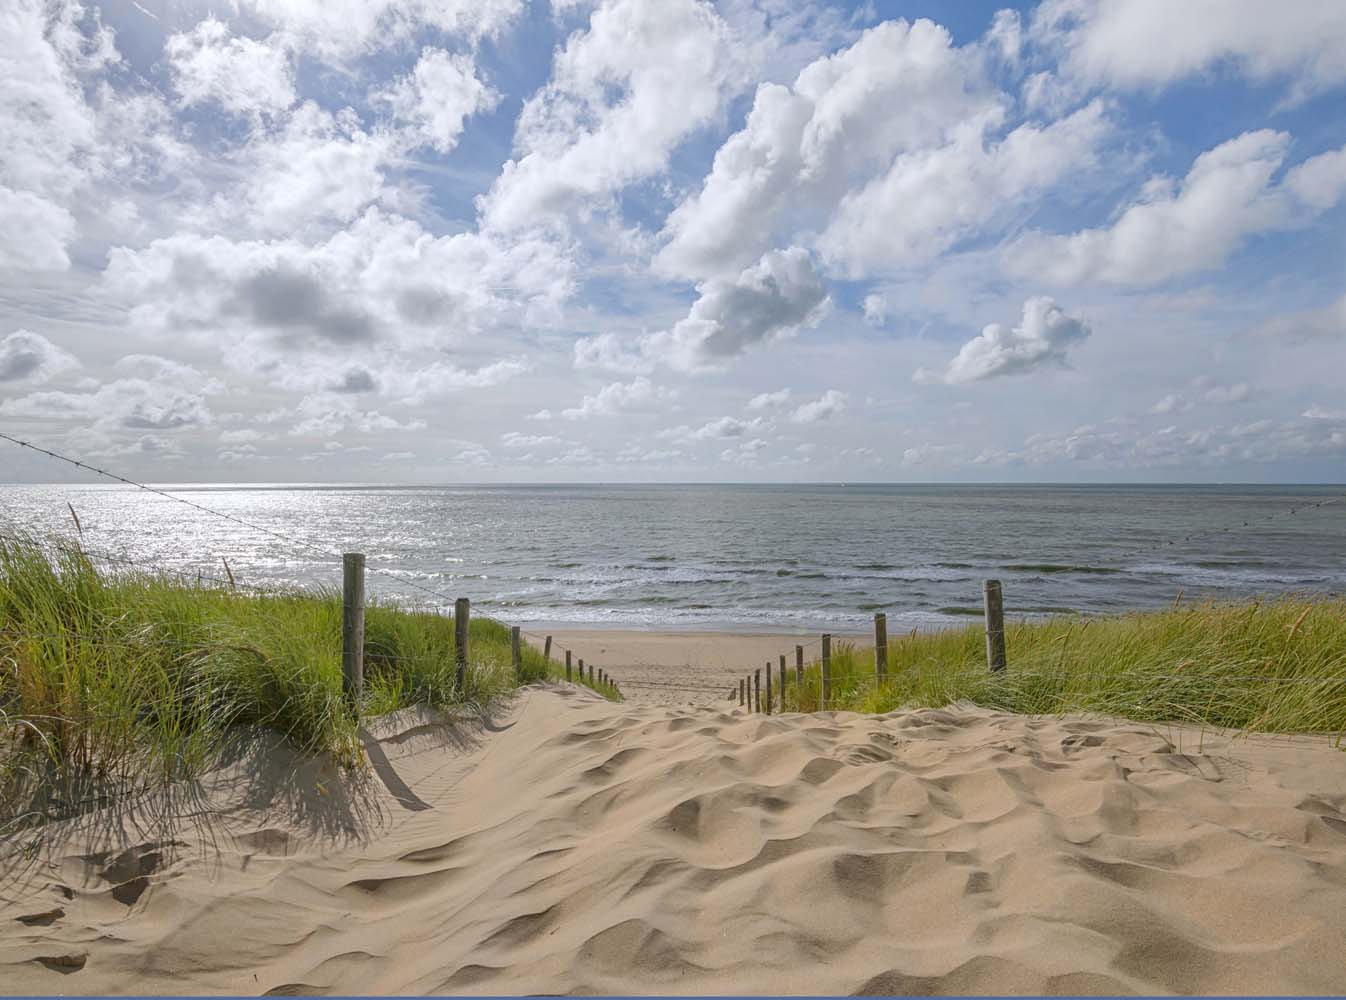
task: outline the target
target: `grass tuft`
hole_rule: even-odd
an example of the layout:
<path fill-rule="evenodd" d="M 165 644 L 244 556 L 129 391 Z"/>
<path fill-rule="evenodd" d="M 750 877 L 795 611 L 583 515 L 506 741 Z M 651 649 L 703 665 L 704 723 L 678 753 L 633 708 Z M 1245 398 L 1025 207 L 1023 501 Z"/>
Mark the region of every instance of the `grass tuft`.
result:
<path fill-rule="evenodd" d="M 233 727 L 260 726 L 279 732 L 302 753 L 326 753 L 351 766 L 361 759 L 357 714 L 341 693 L 341 594 L 335 590 L 255 596 L 143 573 L 102 572 L 83 553 L 77 541 L 44 541 L 0 538 L 0 830 L 72 814 L 107 788 L 124 794 L 198 774 L 216 761 Z M 535 648 L 523 647 L 521 677 L 514 677 L 509 628 L 478 617 L 470 625 L 471 657 L 461 691 L 457 683 L 453 618 L 376 601 L 366 609 L 365 694 L 359 712 L 368 717 L 415 705 L 482 709 L 519 685 L 560 676 Z M 606 697 L 620 697 L 610 684 L 598 688 Z"/>
<path fill-rule="evenodd" d="M 1204 604 L 1101 618 L 1063 617 L 1006 626 L 1008 669 L 995 676 L 987 670 L 984 631 L 979 625 L 899 638 L 888 643 L 888 682 L 876 685 L 872 648 L 839 642 L 832 652 L 830 708 L 880 713 L 903 707 L 937 707 L 961 700 L 1016 713 L 1050 715 L 1079 712 L 1118 716 L 1141 721 L 1185 721 L 1245 731 L 1346 733 L 1346 599 L 1287 597 L 1266 601 Z M 806 668 L 803 686 L 787 685 L 787 710 L 820 710 L 820 665 L 816 660 Z"/>

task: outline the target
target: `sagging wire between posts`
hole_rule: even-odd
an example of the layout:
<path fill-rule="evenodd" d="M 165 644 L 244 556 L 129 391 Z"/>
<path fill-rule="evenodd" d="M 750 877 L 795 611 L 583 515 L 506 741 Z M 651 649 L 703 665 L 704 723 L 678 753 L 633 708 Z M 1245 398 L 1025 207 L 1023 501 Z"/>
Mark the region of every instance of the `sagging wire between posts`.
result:
<path fill-rule="evenodd" d="M 0 439 L 109 479 L 150 493 L 265 534 L 290 546 L 319 553 L 327 558 L 342 560 L 342 554 L 305 540 L 293 538 L 282 533 L 239 517 L 131 479 L 21 439 L 0 431 Z M 440 600 L 452 603 L 454 599 L 440 591 L 427 587 L 405 577 L 397 571 L 377 566 L 368 566 L 370 571 L 392 579 Z"/>

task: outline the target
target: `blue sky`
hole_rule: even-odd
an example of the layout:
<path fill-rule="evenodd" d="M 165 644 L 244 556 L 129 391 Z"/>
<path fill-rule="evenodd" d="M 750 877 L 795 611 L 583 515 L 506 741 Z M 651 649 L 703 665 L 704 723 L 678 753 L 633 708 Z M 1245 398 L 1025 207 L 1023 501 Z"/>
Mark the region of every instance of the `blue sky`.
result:
<path fill-rule="evenodd" d="M 771 0 L 552 0 L 118 2 L 15 2 L 0 15 L 0 215 L 0 428 L 155 481 L 1342 481 L 1346 444 L 1346 206 L 1346 5 L 1306 2 L 922 3 L 802 4 Z M 0 455 L 0 479 L 49 480 L 60 470 L 17 452 Z"/>

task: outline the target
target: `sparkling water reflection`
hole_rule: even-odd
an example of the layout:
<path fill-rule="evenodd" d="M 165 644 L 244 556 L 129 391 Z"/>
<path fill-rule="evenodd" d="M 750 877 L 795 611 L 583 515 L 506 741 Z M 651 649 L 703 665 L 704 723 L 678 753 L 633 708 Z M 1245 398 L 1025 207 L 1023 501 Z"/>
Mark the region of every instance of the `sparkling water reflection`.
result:
<path fill-rule="evenodd" d="M 1181 590 L 1193 597 L 1346 590 L 1346 504 L 1303 508 L 1342 495 L 1341 487 L 871 486 L 493 486 L 405 488 L 181 487 L 181 495 L 331 553 L 358 549 L 369 556 L 371 594 L 444 607 L 462 593 L 479 608 L 517 621 L 623 626 L 841 629 L 862 627 L 876 608 L 888 611 L 891 629 L 949 623 L 977 611 L 981 578 L 1002 578 L 1009 612 L 1106 611 L 1166 604 Z M 68 502 L 79 514 L 87 546 L 178 571 L 223 575 L 222 558 L 242 583 L 339 586 L 339 560 L 149 493 L 104 486 L 12 486 L 0 488 L 7 528 L 72 534 Z M 412 583 L 444 594 L 433 599 Z"/>

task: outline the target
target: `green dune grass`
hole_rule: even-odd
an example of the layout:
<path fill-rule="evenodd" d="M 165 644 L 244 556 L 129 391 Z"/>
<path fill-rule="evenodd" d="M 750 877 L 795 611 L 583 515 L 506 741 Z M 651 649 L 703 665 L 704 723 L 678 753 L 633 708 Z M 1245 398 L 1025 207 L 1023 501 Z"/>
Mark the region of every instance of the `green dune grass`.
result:
<path fill-rule="evenodd" d="M 1008 669 L 994 676 L 987 670 L 984 631 L 979 625 L 899 638 L 888 643 L 888 680 L 877 684 L 872 647 L 839 642 L 832 652 L 830 708 L 882 713 L 896 708 L 939 706 L 962 700 L 1019 714 L 1095 713 L 1146 721 L 1188 721 L 1220 727 L 1269 732 L 1346 732 L 1346 599 L 1289 597 L 1242 603 L 1206 603 L 1099 618 L 1064 617 L 1006 625 Z M 820 664 L 816 660 L 806 667 L 803 685 L 787 684 L 786 710 L 813 711 L 820 709 Z"/>
<path fill-rule="evenodd" d="M 22 816 L 33 822 L 69 811 L 72 787 L 142 788 L 196 774 L 216 760 L 229 729 L 255 725 L 279 732 L 301 753 L 329 753 L 348 765 L 361 760 L 357 714 L 341 693 L 341 596 L 337 590 L 256 595 L 142 573 L 109 573 L 97 567 L 73 541 L 0 540 L 0 829 Z M 509 628 L 490 619 L 474 618 L 470 626 L 470 656 L 464 687 L 457 687 L 453 618 L 375 601 L 366 609 L 365 688 L 360 713 L 370 717 L 414 705 L 479 710 L 521 684 L 558 676 L 558 668 L 530 646 L 523 647 L 521 676 L 514 677 Z M 620 698 L 613 685 L 589 684 L 609 698 Z"/>

